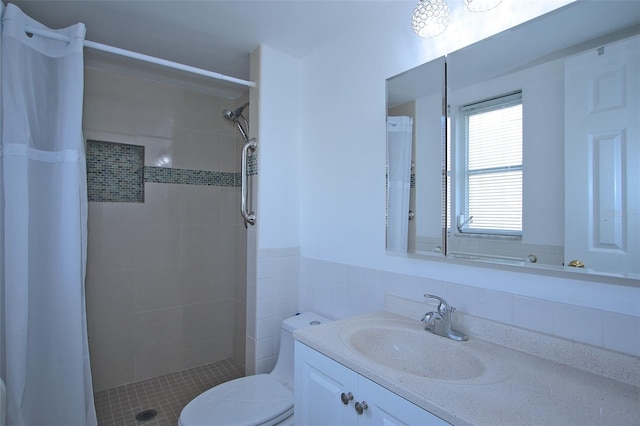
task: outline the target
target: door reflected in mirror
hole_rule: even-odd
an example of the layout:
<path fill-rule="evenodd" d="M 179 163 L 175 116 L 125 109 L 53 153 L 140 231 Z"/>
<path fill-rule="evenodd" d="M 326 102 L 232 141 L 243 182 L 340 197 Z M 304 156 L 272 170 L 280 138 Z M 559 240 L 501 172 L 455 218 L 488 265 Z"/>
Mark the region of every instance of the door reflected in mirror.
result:
<path fill-rule="evenodd" d="M 412 104 L 415 176 L 410 199 L 415 223 L 408 226 L 407 250 L 412 253 L 433 253 L 440 247 L 448 257 L 575 271 L 570 265 L 581 265 L 580 272 L 640 279 L 640 133 L 640 2 L 577 2 L 387 80 L 388 116 L 405 115 Z M 422 78 L 424 70 L 445 69 L 446 62 L 446 95 Z M 436 109 L 437 98 L 446 99 L 446 109 Z M 442 138 L 446 138 L 447 149 L 442 151 Z M 414 82 L 413 92 L 404 84 Z M 399 85 L 404 96 L 395 95 Z M 416 107 L 428 99 L 423 108 Z"/>

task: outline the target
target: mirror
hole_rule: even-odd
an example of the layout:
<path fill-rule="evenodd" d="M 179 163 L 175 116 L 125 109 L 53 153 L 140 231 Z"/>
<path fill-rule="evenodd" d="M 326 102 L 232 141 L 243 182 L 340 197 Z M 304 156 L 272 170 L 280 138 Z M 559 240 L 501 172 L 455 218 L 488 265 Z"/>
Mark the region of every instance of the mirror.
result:
<path fill-rule="evenodd" d="M 640 174 L 637 170 L 640 159 L 639 103 L 640 2 L 576 2 L 392 78 L 387 81 L 389 117 L 397 113 L 396 88 L 398 81 L 420 81 L 414 88 L 414 97 L 401 98 L 403 105 L 423 99 L 421 73 L 446 63 L 446 160 L 433 165 L 433 155 L 441 146 L 438 136 L 420 137 L 417 128 L 443 118 L 439 111 L 431 117 L 416 111 L 414 118 L 415 138 L 415 187 L 412 198 L 415 226 L 409 225 L 408 252 L 422 254 L 437 252 L 437 244 L 418 244 L 433 239 L 433 229 L 441 229 L 440 246 L 448 257 L 640 279 Z M 430 86 L 426 93 L 436 97 L 437 89 Z M 429 169 L 429 178 L 419 165 Z M 569 268 L 571 261 L 576 265 L 584 268 Z M 446 197 L 439 188 L 447 187 Z M 500 139 L 500 144 L 485 142 Z M 497 192 L 498 202 L 490 196 Z M 438 205 L 438 215 L 431 209 Z"/>
<path fill-rule="evenodd" d="M 445 80 L 445 58 L 442 57 L 387 80 L 387 249 L 393 251 L 443 255 L 445 228 L 442 214 L 445 196 L 442 180 L 445 146 L 445 107 L 444 102 Z"/>

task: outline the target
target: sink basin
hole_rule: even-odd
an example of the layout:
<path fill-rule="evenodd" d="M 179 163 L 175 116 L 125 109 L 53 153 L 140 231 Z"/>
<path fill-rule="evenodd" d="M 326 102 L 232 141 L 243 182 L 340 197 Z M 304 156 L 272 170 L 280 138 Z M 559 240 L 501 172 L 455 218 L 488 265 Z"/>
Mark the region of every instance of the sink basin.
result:
<path fill-rule="evenodd" d="M 348 332 L 343 333 L 342 338 L 345 344 L 352 350 L 371 361 L 401 372 L 428 378 L 442 380 L 469 380 L 479 376 L 486 370 L 481 362 L 466 345 L 468 342 L 459 342 L 436 335 L 424 330 L 418 322 L 400 321 L 390 320 L 351 328 Z"/>

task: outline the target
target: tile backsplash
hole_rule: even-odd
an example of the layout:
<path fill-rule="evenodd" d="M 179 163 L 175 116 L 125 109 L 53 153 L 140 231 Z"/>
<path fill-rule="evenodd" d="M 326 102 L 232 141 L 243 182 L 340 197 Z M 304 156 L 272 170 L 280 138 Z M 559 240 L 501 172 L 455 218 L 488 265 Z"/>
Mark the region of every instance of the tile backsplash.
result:
<path fill-rule="evenodd" d="M 500 323 L 631 355 L 640 356 L 640 341 L 637 337 L 640 329 L 640 317 L 596 308 L 563 302 L 559 296 L 556 301 L 544 298 L 540 289 L 540 297 L 521 295 L 505 291 L 499 291 L 451 282 L 316 259 L 300 257 L 299 310 L 304 311 L 309 310 L 328 317 L 338 319 L 382 309 L 385 295 L 394 295 L 427 303 L 421 296 L 426 293 L 436 294 L 444 298 L 461 312 Z M 612 287 L 608 290 L 610 298 L 620 298 L 625 293 L 623 288 Z M 555 288 L 555 294 L 567 293 L 568 297 L 574 294 L 572 289 Z M 538 285 L 542 289 L 544 280 L 542 276 Z"/>

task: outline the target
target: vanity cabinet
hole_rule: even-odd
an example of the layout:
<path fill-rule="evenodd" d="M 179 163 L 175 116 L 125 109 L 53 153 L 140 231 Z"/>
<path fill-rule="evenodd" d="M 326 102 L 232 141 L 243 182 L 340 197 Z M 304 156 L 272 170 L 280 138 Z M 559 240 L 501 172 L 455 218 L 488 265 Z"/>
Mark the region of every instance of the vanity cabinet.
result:
<path fill-rule="evenodd" d="M 448 423 L 361 375 L 302 343 L 295 341 L 295 425 L 302 425 L 415 425 L 448 425 Z M 356 409 L 361 408 L 361 415 Z"/>

